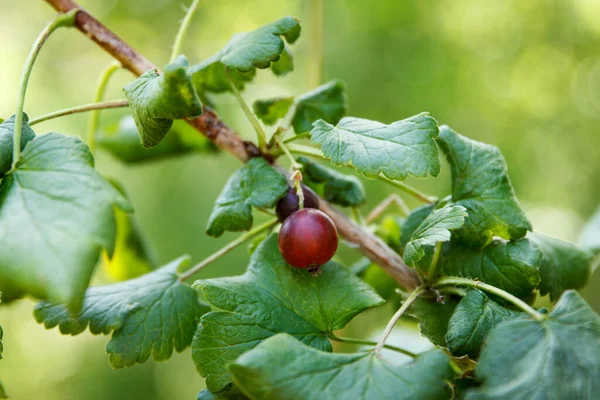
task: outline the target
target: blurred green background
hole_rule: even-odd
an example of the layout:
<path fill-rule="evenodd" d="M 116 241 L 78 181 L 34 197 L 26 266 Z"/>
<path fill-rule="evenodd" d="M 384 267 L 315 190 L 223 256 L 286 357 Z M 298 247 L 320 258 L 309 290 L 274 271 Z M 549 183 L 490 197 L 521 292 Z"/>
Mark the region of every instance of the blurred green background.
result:
<path fill-rule="evenodd" d="M 324 79 L 341 78 L 347 85 L 350 115 L 390 122 L 425 111 L 467 136 L 499 146 L 505 155 L 514 187 L 536 230 L 576 243 L 582 225 L 600 203 L 600 157 L 596 156 L 600 141 L 600 2 L 593 0 L 548 0 L 466 1 L 409 0 L 395 1 L 328 0 L 324 2 Z M 111 369 L 103 350 L 108 338 L 87 333 L 73 338 L 61 336 L 57 330 L 47 331 L 32 319 L 33 301 L 26 300 L 0 308 L 0 322 L 5 332 L 5 359 L 0 362 L 0 379 L 13 399 L 192 399 L 203 386 L 187 351 L 160 365 L 152 361 L 119 372 Z M 214 201 L 227 178 L 240 164 L 227 154 L 188 156 L 130 168 L 100 150 L 96 158 L 99 171 L 122 182 L 136 209 L 135 218 L 160 264 L 186 253 L 198 261 L 236 236 L 229 233 L 218 239 L 208 238 L 203 232 Z M 297 16 L 303 23 L 303 35 L 294 47 L 296 72 L 279 79 L 262 70 L 244 95 L 248 101 L 269 96 L 301 93 L 312 89 L 309 76 L 315 69 L 310 0 L 226 0 L 201 4 L 183 50 L 193 64 L 218 51 L 234 32 L 250 30 L 285 15 Z M 34 69 L 25 109 L 32 118 L 60 108 L 92 102 L 98 74 L 112 59 L 76 30 L 61 30 L 49 40 Z M 182 1 L 160 0 L 81 0 L 83 6 L 160 67 L 165 64 L 186 3 Z M 54 12 L 42 0 L 0 1 L 0 116 L 6 118 L 14 113 L 20 73 L 32 42 Z M 84 137 L 88 115 L 80 114 L 36 125 L 37 134 L 53 131 Z M 218 276 L 242 273 L 247 263 L 247 251 L 243 247 L 207 268 L 201 276 Z M 217 97 L 220 116 L 249 139 L 253 132 L 230 94 Z M 363 315 L 347 329 L 355 336 L 376 336 L 391 308 Z M 438 196 L 449 193 L 449 175 L 447 167 L 438 180 L 409 179 L 409 183 Z M 370 200 L 363 213 L 393 190 L 380 183 L 364 180 Z M 129 72 L 119 71 L 112 82 L 106 99 L 123 99 L 121 87 L 134 78 Z M 600 311 L 600 277 L 585 293 L 596 309 Z M 392 342 L 416 341 L 417 346 L 427 346 L 410 328 L 407 334 L 399 334 Z M 124 111 L 107 111 L 102 114 L 103 125 L 116 122 Z M 343 251 L 339 256 L 349 264 L 358 257 L 351 251 Z M 94 283 L 107 282 L 101 270 Z"/>

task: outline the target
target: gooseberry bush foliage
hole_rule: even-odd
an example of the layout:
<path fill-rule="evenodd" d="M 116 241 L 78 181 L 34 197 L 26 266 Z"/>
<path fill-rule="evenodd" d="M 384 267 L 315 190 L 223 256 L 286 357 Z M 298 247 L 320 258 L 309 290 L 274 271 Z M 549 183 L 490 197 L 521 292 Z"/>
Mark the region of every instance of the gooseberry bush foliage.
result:
<path fill-rule="evenodd" d="M 287 16 L 249 32 L 237 34 L 216 55 L 195 64 L 177 52 L 198 0 L 194 2 L 183 22 L 170 62 L 161 69 L 148 70 L 123 88 L 126 101 L 103 102 L 103 91 L 118 63 L 104 70 L 95 103 L 30 120 L 24 109 L 27 83 L 41 46 L 55 29 L 78 25 L 78 8 L 60 15 L 40 34 L 25 65 L 16 113 L 0 123 L 0 289 L 4 304 L 29 296 L 40 299 L 33 312 L 37 322 L 71 336 L 88 331 L 111 336 L 106 347 L 110 364 L 117 369 L 149 361 L 163 361 L 191 346 L 192 361 L 207 387 L 198 394 L 198 399 L 450 399 L 595 399 L 600 391 L 600 318 L 576 291 L 587 283 L 600 246 L 600 219 L 590 221 L 580 247 L 535 232 L 516 196 L 500 149 L 468 138 L 423 113 L 387 124 L 347 114 L 345 87 L 336 79 L 303 94 L 258 100 L 250 108 L 242 92 L 264 69 L 281 76 L 294 71 L 293 44 L 301 37 L 300 21 Z M 244 232 L 232 242 L 192 267 L 185 256 L 153 269 L 130 217 L 135 208 L 118 182 L 101 175 L 93 166 L 97 146 L 128 165 L 194 153 L 214 154 L 219 148 L 184 122 L 214 111 L 213 94 L 225 92 L 234 95 L 256 132 L 256 143 L 245 142 L 252 156 L 225 182 L 207 223 L 206 233 L 214 238 L 226 232 Z M 325 242 L 320 229 L 295 222 L 303 214 L 317 215 L 326 224 L 328 239 L 338 241 L 333 222 L 325 213 L 342 218 L 383 249 L 397 253 L 394 259 L 376 258 L 370 251 L 353 266 L 345 266 L 318 253 L 318 269 L 294 248 L 296 239 L 277 240 L 281 221 L 315 248 Z M 388 302 L 399 306 L 377 342 L 338 336 L 341 330 L 358 314 Z M 247 243 L 251 254 L 245 274 L 193 281 L 194 274 L 234 248 Z M 80 111 L 92 111 L 87 141 L 53 132 L 41 134 L 32 127 L 40 121 Z M 417 354 L 398 343 L 387 343 L 396 322 L 408 315 L 418 320 L 420 333 L 431 341 L 433 349 Z M 442 199 L 428 196 L 402 182 L 406 177 L 435 178 L 444 158 L 451 171 L 451 193 Z M 360 211 L 367 197 L 358 175 L 377 179 L 398 189 L 365 219 Z M 87 287 L 100 259 L 104 265 L 121 262 L 126 271 L 112 277 L 120 282 L 103 286 Z M 132 114 L 114 128 L 98 130 L 99 109 L 128 106 Z M 356 353 L 333 353 L 333 342 L 346 342 L 364 345 Z M 417 197 L 424 205 L 409 211 L 399 194 Z M 410 363 L 398 364 L 384 349 L 413 357 Z M 254 213 L 276 214 L 280 217 L 255 225 Z M 402 271 L 375 280 L 372 271 Z M 547 295 L 547 308 L 536 308 L 536 298 Z M 303 258 L 302 265 L 289 265 L 285 259 Z M 400 204 L 399 212 L 386 206 Z"/>

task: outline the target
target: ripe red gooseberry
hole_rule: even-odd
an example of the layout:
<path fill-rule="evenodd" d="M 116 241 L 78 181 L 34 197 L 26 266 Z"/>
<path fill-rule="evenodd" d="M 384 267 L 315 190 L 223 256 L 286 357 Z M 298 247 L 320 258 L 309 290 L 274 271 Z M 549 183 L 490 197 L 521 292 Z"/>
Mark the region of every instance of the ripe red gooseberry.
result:
<path fill-rule="evenodd" d="M 294 188 L 289 188 L 288 193 L 276 204 L 276 214 L 280 222 L 284 222 L 286 218 L 299 209 L 299 198 Z M 303 185 L 301 185 L 304 197 L 304 208 L 313 208 L 315 209 L 319 207 L 319 202 L 315 193 L 309 188 Z"/>

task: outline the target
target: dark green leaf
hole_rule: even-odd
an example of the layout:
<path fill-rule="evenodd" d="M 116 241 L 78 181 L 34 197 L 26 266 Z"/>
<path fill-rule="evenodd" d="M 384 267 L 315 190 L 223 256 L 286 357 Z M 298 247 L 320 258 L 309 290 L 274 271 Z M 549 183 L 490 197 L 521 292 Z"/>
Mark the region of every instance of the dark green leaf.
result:
<path fill-rule="evenodd" d="M 253 103 L 253 110 L 257 117 L 258 117 L 267 125 L 274 125 L 277 121 L 285 116 L 293 102 L 293 97 L 277 97 L 272 99 L 262 100 L 258 100 Z"/>
<path fill-rule="evenodd" d="M 579 242 L 581 248 L 596 253 L 600 251 L 600 206 L 595 213 L 588 221 L 584 227 Z"/>
<path fill-rule="evenodd" d="M 285 49 L 285 44 L 283 38 L 290 44 L 294 43 L 299 37 L 301 28 L 299 22 L 294 18 L 288 16 L 261 27 L 253 31 L 234 35 L 227 45 L 216 54 L 198 65 L 192 66 L 190 71 L 193 75 L 194 84 L 199 92 L 216 92 L 231 91 L 231 86 L 225 68 L 229 68 L 231 77 L 238 88 L 242 89 L 245 83 L 252 80 L 257 68 L 264 69 L 271 66 L 274 72 L 279 75 L 289 72 L 293 67 L 292 57 Z M 282 58 L 280 63 L 272 64 Z"/>
<path fill-rule="evenodd" d="M 486 295 L 478 290 L 469 290 L 465 296 L 459 303 L 448 324 L 448 331 L 445 338 L 449 350 L 456 356 L 460 356 L 467 355 L 475 360 L 478 355 L 490 330 L 501 322 L 523 316 L 524 314 L 503 307 L 487 297 Z"/>
<path fill-rule="evenodd" d="M 463 225 L 465 217 L 467 216 L 465 208 L 455 204 L 447 204 L 444 207 L 434 210 L 425 219 L 414 232 L 410 240 L 406 245 L 404 251 L 404 258 L 408 265 L 415 267 L 417 262 L 421 260 L 425 255 L 425 246 L 435 246 L 437 243 L 450 241 L 451 236 L 450 230 L 458 229 Z"/>
<path fill-rule="evenodd" d="M 463 227 L 455 231 L 455 236 L 465 243 L 473 246 L 482 247 L 492 242 L 493 235 L 506 239 L 518 239 L 524 237 L 528 230 L 532 229 L 529 221 L 521 209 L 511 184 L 505 160 L 498 148 L 466 138 L 446 126 L 441 126 L 438 142 L 445 155 L 451 167 L 452 179 L 452 202 L 464 206 L 467 210 L 468 216 Z"/>
<path fill-rule="evenodd" d="M 128 100 L 143 146 L 148 147 L 156 146 L 167 134 L 173 125 L 173 120 L 199 116 L 202 112 L 202 104 L 194 88 L 188 69 L 188 62 L 185 56 L 180 56 L 166 66 L 163 74 L 159 75 L 157 71 L 153 70 L 146 73 L 124 87 L 124 92 Z"/>
<path fill-rule="evenodd" d="M 445 296 L 443 303 L 438 301 L 435 297 L 420 297 L 407 309 L 407 314 L 419 320 L 419 328 L 422 335 L 428 338 L 431 342 L 440 347 L 446 347 L 445 337 L 450 319 L 453 314 L 458 302 L 453 296 Z"/>
<path fill-rule="evenodd" d="M 507 242 L 501 239 L 497 239 L 483 249 L 477 249 L 463 245 L 453 240 L 445 246 L 438 264 L 438 271 L 442 274 L 448 276 L 457 276 L 480 280 L 520 297 L 529 295 L 540 283 L 539 269 L 542 262 L 542 253 L 536 245 L 526 237 L 515 241 Z"/>
<path fill-rule="evenodd" d="M 205 389 L 198 393 L 197 400 L 249 400 L 234 384 L 230 384 L 224 389 L 218 392 L 214 393 L 207 389 Z"/>
<path fill-rule="evenodd" d="M 414 233 L 417 229 L 422 223 L 431 213 L 437 206 L 434 204 L 427 204 L 413 209 L 407 217 L 402 225 L 401 233 L 400 238 L 400 242 L 403 249 L 411 238 Z"/>
<path fill-rule="evenodd" d="M 0 122 L 0 179 L 12 168 L 13 146 L 14 127 L 15 121 L 15 115 L 12 115 L 8 120 Z M 21 132 L 21 151 L 24 149 L 26 144 L 35 137 L 35 133 L 29 125 L 28 123 L 29 119 L 27 114 L 23 113 L 23 122 Z"/>
<path fill-rule="evenodd" d="M 65 304 L 73 311 L 79 310 L 87 286 L 102 249 L 112 253 L 115 237 L 114 204 L 126 211 L 132 211 L 128 201 L 94 170 L 92 157 L 87 146 L 77 138 L 52 133 L 32 139 L 26 146 L 15 171 L 4 177 L 0 186 L 0 235 L 2 242 L 0 249 L 0 291 L 13 297 L 20 293 L 28 293 L 38 298 Z"/>
<path fill-rule="evenodd" d="M 331 124 L 337 124 L 345 114 L 347 109 L 345 89 L 343 83 L 337 80 L 334 80 L 320 86 L 314 90 L 299 97 L 296 102 L 296 107 L 292 123 L 294 129 L 296 133 L 302 133 L 311 131 L 313 122 L 320 119 Z"/>
<path fill-rule="evenodd" d="M 327 334 L 344 327 L 353 317 L 366 309 L 379 305 L 384 301 L 346 268 L 332 262 L 323 266 L 321 275 L 315 277 L 305 270 L 289 267 L 279 252 L 276 235 L 270 235 L 254 253 L 246 273 L 241 276 L 197 281 L 194 285 L 211 304 L 222 311 L 209 313 L 203 316 L 192 346 L 192 355 L 199 373 L 206 378 L 207 388 L 216 392 L 226 387 L 232 380 L 226 368 L 239 356 L 275 334 L 282 332 L 291 334 L 308 345 L 331 352 L 331 346 L 327 338 Z"/>
<path fill-rule="evenodd" d="M 275 75 L 279 76 L 283 76 L 293 71 L 294 69 L 294 65 L 293 54 L 289 47 L 285 45 L 284 50 L 280 55 L 280 58 L 276 61 L 271 64 L 271 69 Z"/>
<path fill-rule="evenodd" d="M 60 333 L 74 335 L 82 333 L 88 325 L 92 334 L 107 334 L 112 332 L 112 337 L 106 348 L 111 365 L 115 368 L 129 367 L 137 363 L 143 363 L 152 355 L 156 361 L 164 361 L 170 357 L 174 349 L 179 352 L 189 346 L 201 315 L 209 309 L 199 303 L 195 291 L 178 281 L 177 269 L 186 262 L 186 258 L 180 258 L 161 268 L 135 279 L 111 285 L 90 288 L 86 293 L 82 310 L 76 316 L 72 316 L 65 307 L 44 302 L 37 304 L 34 313 L 36 320 L 49 329 L 58 325 Z"/>
<path fill-rule="evenodd" d="M 333 169 L 321 165 L 305 157 L 299 157 L 297 161 L 303 165 L 303 171 L 307 180 L 307 184 L 319 192 L 318 186 L 323 184 L 323 195 L 326 200 L 332 203 L 347 207 L 356 207 L 366 203 L 366 197 L 364 187 L 358 178 L 352 175 L 342 174 Z"/>
<path fill-rule="evenodd" d="M 378 357 L 372 352 L 364 352 L 352 354 L 333 354 L 320 351 L 304 345 L 289 335 L 281 334 L 269 339 L 241 357 L 229 368 L 236 382 L 246 394 L 255 399 L 274 400 L 318 399 L 350 399 L 355 400 L 366 399 L 448 399 L 453 396 L 447 381 L 455 375 L 448 357 L 438 350 L 429 351 L 418 356 L 413 363 L 405 365 L 395 365 Z"/>
<path fill-rule="evenodd" d="M 438 176 L 440 169 L 440 165 L 437 146 L 434 139 L 438 136 L 438 129 L 437 122 L 425 112 L 420 114 L 388 125 L 374 121 L 351 117 L 345 117 L 335 126 L 321 120 L 316 121 L 311 132 L 311 142 L 322 146 L 322 153 L 336 165 L 351 165 L 359 172 L 373 179 L 381 173 L 391 179 L 403 179 L 409 174 L 417 177 Z"/>
<path fill-rule="evenodd" d="M 206 234 L 217 237 L 228 231 L 240 231 L 249 230 L 252 226 L 253 221 L 252 212 L 252 206 L 260 208 L 272 208 L 288 191 L 288 185 L 284 176 L 270 165 L 262 158 L 254 158 L 235 172 L 229 179 L 216 201 L 215 206 L 210 216 Z"/>
<path fill-rule="evenodd" d="M 501 399 L 524 400 L 535 399 L 564 400 L 568 399 L 587 400 L 597 399 L 600 392 L 600 332 L 600 318 L 582 298 L 574 291 L 566 291 L 561 297 L 548 318 L 542 321 L 520 319 L 503 322 L 491 331 L 481 355 L 479 363 L 475 371 L 477 377 L 484 382 L 483 386 L 468 392 L 467 399 Z"/>

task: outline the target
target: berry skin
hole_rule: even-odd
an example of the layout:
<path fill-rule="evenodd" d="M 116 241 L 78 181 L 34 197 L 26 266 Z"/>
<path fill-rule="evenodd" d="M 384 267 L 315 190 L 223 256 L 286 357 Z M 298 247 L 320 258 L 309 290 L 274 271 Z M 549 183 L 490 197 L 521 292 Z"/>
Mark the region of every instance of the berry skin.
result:
<path fill-rule="evenodd" d="M 299 199 L 294 188 L 289 188 L 288 192 L 285 197 L 280 200 L 279 201 L 276 206 L 276 214 L 280 222 L 284 222 L 286 218 L 299 209 Z M 318 196 L 309 188 L 303 185 L 302 184 L 302 189 L 304 197 L 304 208 L 312 208 L 317 209 L 319 206 Z"/>
<path fill-rule="evenodd" d="M 283 223 L 279 233 L 278 241 L 279 249 L 287 263 L 297 268 L 306 268 L 314 270 L 318 270 L 319 266 L 326 263 L 332 258 L 336 251 L 338 246 L 338 235 L 337 230 L 332 220 L 325 214 L 319 210 L 308 208 L 304 208 L 290 215 Z"/>

